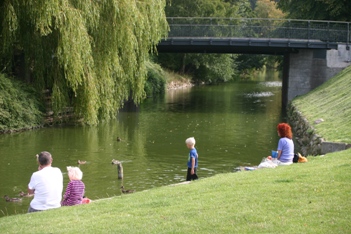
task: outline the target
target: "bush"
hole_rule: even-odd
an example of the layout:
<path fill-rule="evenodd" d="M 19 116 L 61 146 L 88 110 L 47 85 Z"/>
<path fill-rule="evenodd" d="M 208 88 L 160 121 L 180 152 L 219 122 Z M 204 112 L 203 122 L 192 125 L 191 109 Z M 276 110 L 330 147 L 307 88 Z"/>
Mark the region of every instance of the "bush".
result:
<path fill-rule="evenodd" d="M 16 131 L 24 129 L 29 129 L 41 125 L 42 117 L 42 113 L 40 110 L 40 103 L 37 98 L 39 96 L 37 92 L 31 87 L 18 81 L 8 78 L 4 74 L 0 74 L 0 132 L 2 133 L 10 131 Z"/>
<path fill-rule="evenodd" d="M 163 94 L 165 91 L 166 82 L 164 74 L 162 69 L 159 65 L 154 63 L 148 62 L 146 66 L 148 70 L 147 79 L 144 88 L 147 97 L 153 96 L 157 94 Z"/>

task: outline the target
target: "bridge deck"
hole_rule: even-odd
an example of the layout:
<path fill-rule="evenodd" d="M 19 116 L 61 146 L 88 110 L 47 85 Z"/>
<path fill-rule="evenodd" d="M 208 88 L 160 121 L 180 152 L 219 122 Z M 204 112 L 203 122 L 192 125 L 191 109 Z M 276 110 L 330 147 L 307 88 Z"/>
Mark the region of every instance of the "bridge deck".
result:
<path fill-rule="evenodd" d="M 279 55 L 280 54 L 296 52 L 299 49 L 337 49 L 337 43 L 333 42 L 326 42 L 319 40 L 290 39 L 280 38 L 225 38 L 195 37 L 197 38 L 189 37 L 169 37 L 171 38 L 164 39 L 158 44 L 157 48 L 159 53 L 244 53 L 275 54 Z"/>
<path fill-rule="evenodd" d="M 195 17 L 171 17 L 167 19 L 170 29 L 168 38 L 164 39 L 158 44 L 158 52 L 178 52 L 201 53 L 252 53 L 275 54 L 281 54 L 294 52 L 300 49 L 337 49 L 337 44 L 344 44 L 349 45 L 351 37 L 351 22 L 324 21 L 306 20 L 278 19 L 250 18 L 217 18 Z"/>

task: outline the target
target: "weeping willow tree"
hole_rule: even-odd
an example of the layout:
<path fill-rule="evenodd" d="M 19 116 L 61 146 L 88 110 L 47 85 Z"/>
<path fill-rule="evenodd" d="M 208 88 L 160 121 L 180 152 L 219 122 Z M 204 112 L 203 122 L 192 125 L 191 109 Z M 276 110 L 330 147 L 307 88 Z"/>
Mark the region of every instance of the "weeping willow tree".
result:
<path fill-rule="evenodd" d="M 83 118 L 87 124 L 96 124 L 99 120 L 113 117 L 126 99 L 131 98 L 138 104 L 144 96 L 144 85 L 147 73 L 145 63 L 148 59 L 149 53 L 155 52 L 155 46 L 162 37 L 166 36 L 168 29 L 164 11 L 165 5 L 165 0 L 3 0 L 0 4 L 1 15 L 0 36 L 0 72 L 11 74 L 16 67 L 14 56 L 23 55 L 24 79 L 39 90 L 46 89 L 51 90 L 53 107 L 56 112 L 67 106 L 74 107 L 76 115 Z"/>

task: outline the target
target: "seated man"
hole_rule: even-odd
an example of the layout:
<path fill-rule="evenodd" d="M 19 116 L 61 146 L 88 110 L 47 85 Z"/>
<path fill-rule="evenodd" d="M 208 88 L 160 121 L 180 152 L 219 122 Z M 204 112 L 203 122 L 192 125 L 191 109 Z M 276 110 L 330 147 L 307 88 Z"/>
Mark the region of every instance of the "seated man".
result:
<path fill-rule="evenodd" d="M 28 211 L 28 213 L 32 212 L 41 211 L 54 208 L 57 208 L 61 206 L 61 202 L 63 187 L 63 177 L 62 173 L 60 169 L 55 167 L 51 167 L 52 162 L 53 160 L 51 155 L 49 152 L 43 151 L 38 155 L 39 171 L 33 173 L 31 177 L 30 181 L 28 185 L 28 194 L 34 194 L 34 197 L 30 204 Z"/>

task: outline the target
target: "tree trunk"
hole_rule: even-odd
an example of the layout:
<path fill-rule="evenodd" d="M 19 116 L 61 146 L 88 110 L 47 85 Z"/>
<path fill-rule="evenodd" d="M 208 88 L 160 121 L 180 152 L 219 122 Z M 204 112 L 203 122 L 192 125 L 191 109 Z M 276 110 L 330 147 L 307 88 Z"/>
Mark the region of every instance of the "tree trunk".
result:
<path fill-rule="evenodd" d="M 185 73 L 186 59 L 186 55 L 184 52 L 182 60 L 182 64 L 181 68 L 180 73 L 183 74 Z"/>

